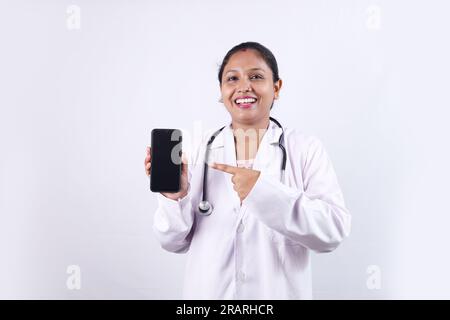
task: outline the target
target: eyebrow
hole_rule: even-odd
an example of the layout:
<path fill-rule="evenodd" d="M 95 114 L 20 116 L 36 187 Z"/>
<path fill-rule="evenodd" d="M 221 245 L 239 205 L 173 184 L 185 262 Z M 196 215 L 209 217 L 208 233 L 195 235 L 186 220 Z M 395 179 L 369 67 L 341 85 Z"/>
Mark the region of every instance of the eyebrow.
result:
<path fill-rule="evenodd" d="M 254 68 L 249 69 L 249 71 L 254 71 L 258 70 L 264 72 L 266 71 L 261 68 L 258 68 L 256 67 Z M 228 74 L 230 72 L 236 72 L 239 70 L 233 69 L 229 70 L 224 74 Z"/>

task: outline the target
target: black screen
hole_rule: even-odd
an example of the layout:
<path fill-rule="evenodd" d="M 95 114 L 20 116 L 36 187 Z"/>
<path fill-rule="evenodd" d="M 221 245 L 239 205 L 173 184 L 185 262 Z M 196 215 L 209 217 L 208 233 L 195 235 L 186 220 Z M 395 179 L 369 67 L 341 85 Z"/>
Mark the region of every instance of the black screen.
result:
<path fill-rule="evenodd" d="M 176 192 L 180 191 L 181 163 L 181 153 L 182 135 L 180 130 L 174 129 L 152 129 L 151 156 L 150 190 L 154 192 Z"/>

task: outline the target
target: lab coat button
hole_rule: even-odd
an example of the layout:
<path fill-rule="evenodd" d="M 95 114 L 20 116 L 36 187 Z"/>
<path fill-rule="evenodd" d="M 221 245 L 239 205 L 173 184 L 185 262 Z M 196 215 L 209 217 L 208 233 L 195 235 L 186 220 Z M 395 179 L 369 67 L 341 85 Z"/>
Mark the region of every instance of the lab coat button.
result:
<path fill-rule="evenodd" d="M 241 221 L 238 226 L 237 231 L 238 233 L 242 233 L 244 230 L 244 225 Z"/>
<path fill-rule="evenodd" d="M 234 211 L 235 213 L 239 213 L 239 209 L 240 211 L 239 207 L 234 207 Z"/>

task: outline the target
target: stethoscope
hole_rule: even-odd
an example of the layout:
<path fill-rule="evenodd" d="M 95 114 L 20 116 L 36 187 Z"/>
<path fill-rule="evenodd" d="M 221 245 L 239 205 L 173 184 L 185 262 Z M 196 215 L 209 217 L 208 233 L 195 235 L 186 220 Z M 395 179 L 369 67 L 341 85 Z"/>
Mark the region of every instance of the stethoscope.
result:
<path fill-rule="evenodd" d="M 207 180 L 208 166 L 207 161 L 209 154 L 209 147 L 214 140 L 217 136 L 225 127 L 224 126 L 212 134 L 212 135 L 208 141 L 206 146 L 204 167 L 203 178 L 203 189 L 202 200 L 199 204 L 198 208 L 201 215 L 207 216 L 211 214 L 213 210 L 213 206 L 207 200 Z M 275 123 L 282 131 L 278 143 L 279 148 L 282 150 L 283 155 L 281 169 L 281 174 L 282 180 L 284 180 L 284 177 L 286 165 L 286 150 L 284 144 L 284 130 L 282 126 L 275 118 L 269 117 L 269 119 Z"/>

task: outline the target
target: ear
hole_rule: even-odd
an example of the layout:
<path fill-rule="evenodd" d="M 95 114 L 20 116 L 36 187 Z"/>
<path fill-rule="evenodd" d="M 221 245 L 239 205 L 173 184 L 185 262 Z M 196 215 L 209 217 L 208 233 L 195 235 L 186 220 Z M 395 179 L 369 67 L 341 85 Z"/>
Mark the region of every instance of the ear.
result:
<path fill-rule="evenodd" d="M 274 95 L 275 99 L 278 99 L 280 90 L 281 90 L 282 84 L 282 80 L 280 79 L 274 83 Z"/>
<path fill-rule="evenodd" d="M 222 93 L 222 85 L 220 82 L 219 87 L 220 96 L 218 100 L 219 103 L 223 103 L 223 97 L 221 91 Z"/>

